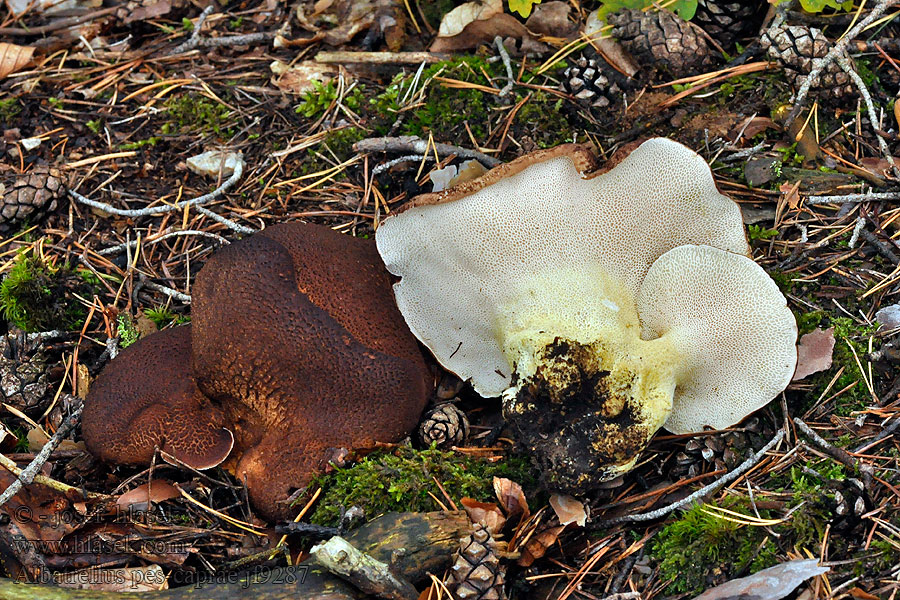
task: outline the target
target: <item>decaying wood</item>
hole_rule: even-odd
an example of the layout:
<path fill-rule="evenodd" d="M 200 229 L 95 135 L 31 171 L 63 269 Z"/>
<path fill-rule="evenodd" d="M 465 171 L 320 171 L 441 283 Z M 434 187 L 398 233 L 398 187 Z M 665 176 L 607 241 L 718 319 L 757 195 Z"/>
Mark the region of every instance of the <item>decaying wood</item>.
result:
<path fill-rule="evenodd" d="M 357 549 L 340 536 L 334 536 L 327 541 L 313 547 L 310 553 L 317 563 L 331 573 L 351 583 L 357 588 L 366 593 L 390 600 L 414 600 L 417 596 L 416 590 L 409 582 L 394 575 L 386 564 Z"/>
<path fill-rule="evenodd" d="M 388 513 L 347 534 L 344 538 L 357 549 L 390 566 L 393 573 L 410 582 L 420 582 L 427 578 L 427 572 L 437 573 L 448 567 L 458 539 L 469 531 L 469 520 L 463 511 L 422 513 Z M 201 587 L 189 586 L 155 592 L 139 592 L 126 595 L 129 600 L 236 600 L 246 598 L 253 600 L 359 600 L 368 596 L 353 586 L 309 563 L 303 563 L 295 568 L 272 568 L 266 580 L 247 586 L 246 582 L 215 584 Z M 0 598 L 7 600 L 123 600 L 121 592 L 104 592 L 63 588 L 44 584 L 24 584 L 5 579 L 0 581 Z"/>

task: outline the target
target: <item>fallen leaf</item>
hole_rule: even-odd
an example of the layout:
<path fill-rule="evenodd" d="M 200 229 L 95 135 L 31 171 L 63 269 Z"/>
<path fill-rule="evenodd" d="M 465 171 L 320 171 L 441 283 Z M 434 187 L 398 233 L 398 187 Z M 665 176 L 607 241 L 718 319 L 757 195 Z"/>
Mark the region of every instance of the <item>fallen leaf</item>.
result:
<path fill-rule="evenodd" d="M 493 482 L 494 489 L 501 506 L 510 520 L 518 517 L 520 521 L 528 518 L 530 512 L 525 495 L 520 485 L 506 478 L 494 477 Z"/>
<path fill-rule="evenodd" d="M 130 10 L 123 10 L 122 20 L 124 24 L 145 21 L 158 18 L 167 15 L 172 9 L 170 0 L 164 0 L 154 1 L 150 0 Z"/>
<path fill-rule="evenodd" d="M 812 374 L 829 369 L 832 364 L 832 357 L 835 341 L 833 327 L 826 330 L 817 329 L 802 336 L 798 346 L 798 359 L 797 366 L 792 381 L 800 380 Z"/>
<path fill-rule="evenodd" d="M 575 34 L 579 25 L 569 20 L 570 8 L 569 3 L 555 0 L 549 2 L 535 6 L 533 14 L 528 18 L 525 25 L 528 30 L 538 34 L 562 38 L 567 38 Z"/>
<path fill-rule="evenodd" d="M 313 90 L 315 81 L 325 85 L 337 74 L 337 70 L 334 66 L 311 61 L 304 61 L 291 67 L 280 61 L 274 61 L 270 66 L 273 76 L 273 84 L 283 92 L 300 95 Z"/>
<path fill-rule="evenodd" d="M 186 161 L 187 167 L 195 173 L 210 177 L 218 177 L 220 173 L 224 177 L 230 177 L 234 172 L 238 164 L 244 162 L 240 154 L 236 153 L 217 151 L 209 151 L 204 153 L 190 157 Z"/>
<path fill-rule="evenodd" d="M 883 177 L 891 174 L 892 166 L 885 158 L 879 157 L 863 157 L 859 159 L 859 164 L 866 169 Z M 900 166 L 900 157 L 894 156 L 893 159 L 896 165 Z"/>
<path fill-rule="evenodd" d="M 736 600 L 740 598 L 753 598 L 753 600 L 779 600 L 789 594 L 807 579 L 829 572 L 830 567 L 819 567 L 817 559 L 789 561 L 760 571 L 753 575 L 733 580 L 708 590 L 698 596 L 693 600 Z"/>
<path fill-rule="evenodd" d="M 879 597 L 869 593 L 863 590 L 858 587 L 855 587 L 848 590 L 847 593 L 858 600 L 879 600 Z"/>
<path fill-rule="evenodd" d="M 564 526 L 571 523 L 575 523 L 584 528 L 588 516 L 583 503 L 571 496 L 563 494 L 554 493 L 550 498 L 549 502 L 559 520 L 560 524 Z"/>
<path fill-rule="evenodd" d="M 295 13 L 300 24 L 308 30 L 322 33 L 325 43 L 332 46 L 340 46 L 346 44 L 355 36 L 365 31 L 370 32 L 374 29 L 382 34 L 390 51 L 399 51 L 405 39 L 406 10 L 400 0 L 337 0 L 333 2 L 316 2 L 311 6 L 298 5 Z M 316 25 L 321 22 L 331 26 L 321 28 Z"/>
<path fill-rule="evenodd" d="M 523 567 L 531 566 L 535 560 L 541 558 L 556 541 L 566 526 L 554 523 L 555 524 L 546 524 L 536 533 L 530 537 L 522 548 L 519 548 L 521 555 L 516 564 Z"/>
<path fill-rule="evenodd" d="M 503 12 L 502 0 L 488 0 L 484 2 L 467 2 L 456 7 L 444 15 L 439 26 L 438 37 L 452 37 L 461 34 L 466 27 L 475 21 L 488 19 Z"/>
<path fill-rule="evenodd" d="M 153 480 L 152 482 L 143 484 L 119 496 L 116 501 L 116 505 L 119 510 L 124 512 L 129 510 L 140 511 L 146 511 L 149 507 L 149 502 L 158 503 L 171 499 L 179 497 L 181 494 L 175 486 L 169 482 L 164 480 Z"/>
<path fill-rule="evenodd" d="M 774 122 L 770 117 L 758 117 L 750 117 L 736 128 L 728 138 L 733 142 L 737 142 L 737 134 L 742 132 L 742 137 L 749 140 L 768 129 L 780 129 L 780 126 Z"/>
<path fill-rule="evenodd" d="M 895 304 L 882 308 L 875 313 L 875 320 L 887 329 L 894 329 L 900 327 L 900 304 Z"/>
<path fill-rule="evenodd" d="M 500 532 L 505 524 L 506 520 L 497 504 L 493 503 L 480 502 L 468 497 L 460 499 L 460 502 L 473 523 L 479 523 L 485 526 L 492 534 L 496 534 Z"/>
<path fill-rule="evenodd" d="M 35 49 L 33 47 L 17 45 L 5 42 L 0 42 L 0 80 L 13 73 L 22 69 L 31 62 Z"/>

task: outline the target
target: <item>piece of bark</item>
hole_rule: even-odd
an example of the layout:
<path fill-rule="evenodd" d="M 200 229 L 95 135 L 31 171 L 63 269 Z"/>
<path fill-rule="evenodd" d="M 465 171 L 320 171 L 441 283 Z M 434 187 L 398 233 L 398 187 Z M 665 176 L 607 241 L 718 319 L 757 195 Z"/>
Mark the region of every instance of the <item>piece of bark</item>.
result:
<path fill-rule="evenodd" d="M 351 583 L 357 588 L 366 593 L 389 600 L 415 600 L 418 596 L 416 590 L 409 582 L 394 575 L 390 570 L 388 565 L 357 549 L 340 536 L 335 536 L 326 541 L 311 548 L 310 553 L 317 563 L 331 573 Z"/>
<path fill-rule="evenodd" d="M 388 513 L 347 534 L 346 539 L 356 547 L 382 562 L 388 563 L 394 573 L 413 583 L 424 580 L 428 572 L 440 573 L 450 565 L 452 554 L 460 538 L 469 533 L 469 521 L 464 511 L 422 513 Z M 195 600 L 201 597 L 206 600 L 361 600 L 367 596 L 349 584 L 308 563 L 303 563 L 292 570 L 285 568 L 271 568 L 267 581 L 248 586 L 240 583 L 203 586 L 200 593 L 195 585 L 154 592 L 129 593 L 126 600 Z M 9 579 L 0 579 L 0 597 L 4 600 L 123 600 L 122 593 L 66 589 L 61 587 L 41 584 L 22 584 Z"/>

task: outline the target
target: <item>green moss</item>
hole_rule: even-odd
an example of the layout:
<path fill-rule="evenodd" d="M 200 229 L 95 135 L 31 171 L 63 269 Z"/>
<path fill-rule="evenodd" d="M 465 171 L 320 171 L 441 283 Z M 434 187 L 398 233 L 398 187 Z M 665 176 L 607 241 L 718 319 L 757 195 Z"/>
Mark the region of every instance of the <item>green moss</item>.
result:
<path fill-rule="evenodd" d="M 18 100 L 15 98 L 7 98 L 0 101 L 0 122 L 6 123 L 10 122 L 21 113 L 22 107 Z"/>
<path fill-rule="evenodd" d="M 769 273 L 770 277 L 774 280 L 780 291 L 784 294 L 793 293 L 794 283 L 792 275 L 778 270 L 776 270 Z"/>
<path fill-rule="evenodd" d="M 310 520 L 315 524 L 335 524 L 339 518 L 342 510 L 354 505 L 362 507 L 369 518 L 391 511 L 426 511 L 438 508 L 429 493 L 442 500 L 443 496 L 434 479 L 439 482 L 454 501 L 468 496 L 485 502 L 493 498 L 492 478 L 496 476 L 509 478 L 526 487 L 532 486 L 534 481 L 527 458 L 512 457 L 498 463 L 489 462 L 434 448 L 419 451 L 403 446 L 390 452 L 376 451 L 353 466 L 337 469 L 331 473 L 318 477 L 307 489 L 323 488 L 324 492 Z"/>
<path fill-rule="evenodd" d="M 822 320 L 825 315 L 824 311 L 812 311 L 805 313 L 795 314 L 797 322 L 799 333 L 801 336 L 811 332 L 819 326 Z"/>
<path fill-rule="evenodd" d="M 169 121 L 163 124 L 162 132 L 166 134 L 181 132 L 196 132 L 213 133 L 221 137 L 231 137 L 234 133 L 226 127 L 226 123 L 231 114 L 230 110 L 222 104 L 203 95 L 194 93 L 189 93 L 169 98 L 164 105 Z"/>
<path fill-rule="evenodd" d="M 748 236 L 750 241 L 768 240 L 778 235 L 778 229 L 767 229 L 757 225 L 752 224 L 748 226 Z"/>
<path fill-rule="evenodd" d="M 420 77 L 419 86 L 428 84 L 427 92 L 422 104 L 414 110 L 403 112 L 405 119 L 400 129 L 402 134 L 427 138 L 430 131 L 442 141 L 461 142 L 470 140 L 464 126 L 465 121 L 478 141 L 486 136 L 490 105 L 485 93 L 477 89 L 448 87 L 433 78 L 437 76 L 480 85 L 491 85 L 483 73 L 492 77 L 498 74 L 496 66 L 477 56 L 467 56 L 436 63 L 426 68 Z M 386 134 L 397 117 L 401 101 L 408 92 L 415 77 L 411 74 L 398 74 L 382 92 L 370 100 L 372 114 L 383 115 L 382 119 L 373 124 L 377 135 Z"/>
<path fill-rule="evenodd" d="M 172 323 L 179 324 L 185 323 L 190 321 L 189 317 L 182 315 L 178 315 L 164 306 L 158 306 L 158 307 L 144 311 L 144 315 L 156 324 L 157 328 L 161 329 L 166 326 Z"/>
<path fill-rule="evenodd" d="M 80 327 L 86 314 L 83 306 L 71 297 L 72 292 L 77 292 L 84 297 L 91 297 L 92 290 L 80 277 L 72 272 L 67 266 L 57 267 L 23 251 L 17 258 L 13 267 L 0 284 L 0 314 L 18 327 L 29 332 L 57 329 L 74 329 Z"/>
<path fill-rule="evenodd" d="M 155 146 L 162 138 L 156 136 L 152 136 L 152 137 L 134 142 L 126 143 L 119 146 L 120 150 L 136 150 L 146 146 Z"/>
<path fill-rule="evenodd" d="M 516 114 L 516 121 L 525 127 L 528 134 L 542 149 L 574 141 L 574 131 L 562 111 L 563 100 L 540 90 L 533 93 L 529 101 L 524 104 Z M 523 98 L 517 96 L 517 102 Z"/>
<path fill-rule="evenodd" d="M 658 561 L 662 580 L 671 581 L 665 593 L 688 593 L 695 595 L 713 584 L 733 577 L 747 569 L 754 572 L 775 564 L 775 549 L 762 528 L 742 525 L 716 516 L 702 509 L 715 503 L 706 505 L 695 505 L 677 520 L 665 526 L 657 536 L 651 546 L 651 556 Z M 748 503 L 743 498 L 729 497 L 717 505 L 732 510 L 747 509 Z M 761 516 L 766 517 L 765 511 L 761 511 Z"/>
<path fill-rule="evenodd" d="M 117 321 L 117 335 L 119 339 L 119 346 L 124 349 L 133 344 L 138 340 L 139 334 L 134 321 L 129 314 L 118 314 Z"/>

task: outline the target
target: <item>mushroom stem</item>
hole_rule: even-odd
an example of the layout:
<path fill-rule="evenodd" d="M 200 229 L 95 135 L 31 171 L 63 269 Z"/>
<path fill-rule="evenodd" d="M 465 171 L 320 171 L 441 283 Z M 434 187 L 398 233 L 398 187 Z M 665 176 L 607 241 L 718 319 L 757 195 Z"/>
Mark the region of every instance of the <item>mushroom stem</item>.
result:
<path fill-rule="evenodd" d="M 674 393 L 680 374 L 681 357 L 672 335 L 642 341 L 635 303 L 629 292 L 610 275 L 597 271 L 589 279 L 579 273 L 577 281 L 561 271 L 544 280 L 544 285 L 562 286 L 586 300 L 571 311 L 520 311 L 530 291 L 515 300 L 519 311 L 497 330 L 508 332 L 498 341 L 512 367 L 512 385 L 503 394 L 504 417 L 513 425 L 539 465 L 548 486 L 577 494 L 630 470 L 657 430 L 666 422 L 672 410 Z"/>

